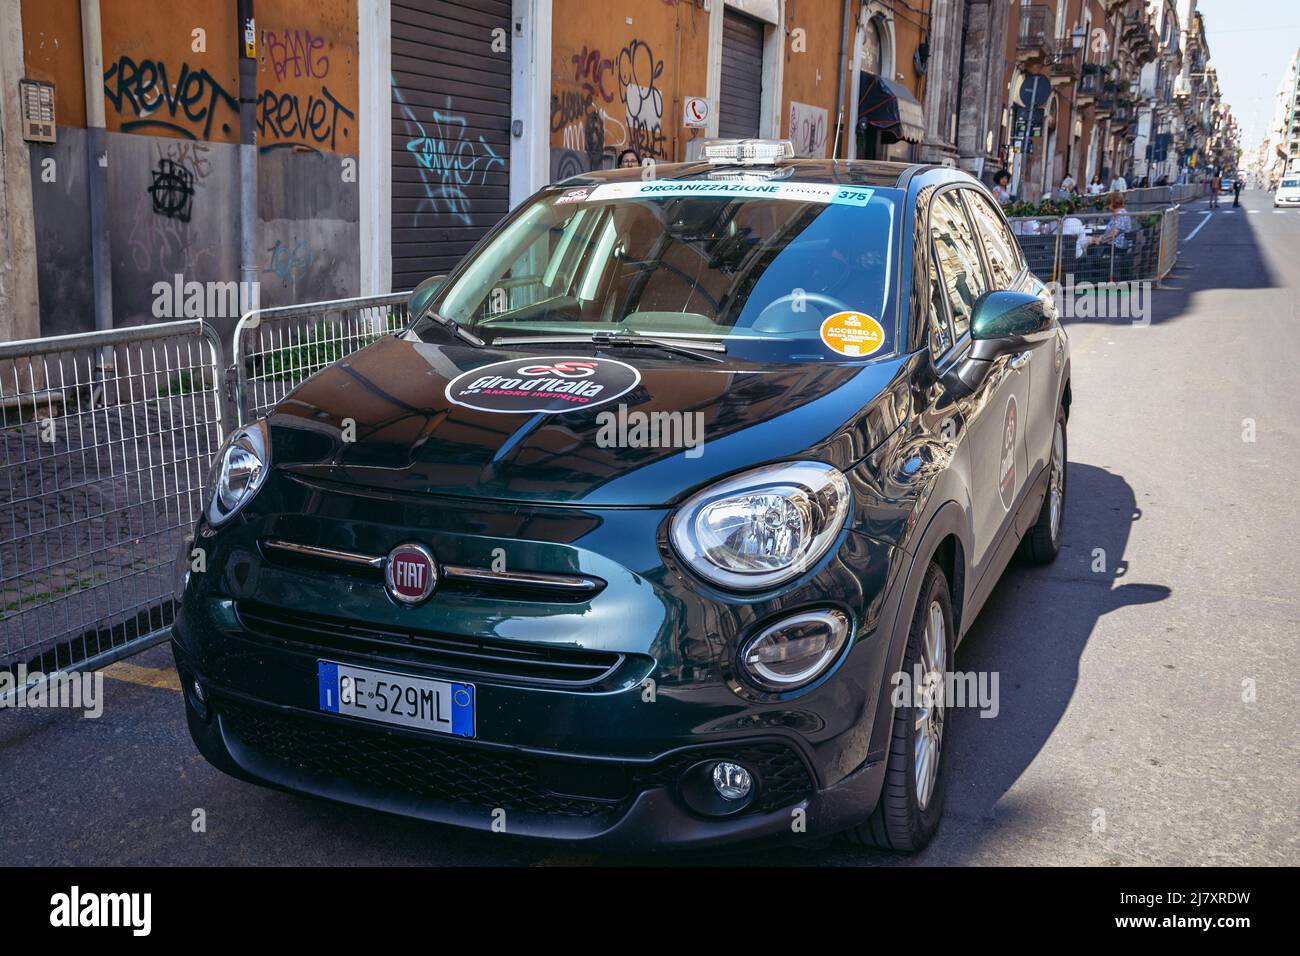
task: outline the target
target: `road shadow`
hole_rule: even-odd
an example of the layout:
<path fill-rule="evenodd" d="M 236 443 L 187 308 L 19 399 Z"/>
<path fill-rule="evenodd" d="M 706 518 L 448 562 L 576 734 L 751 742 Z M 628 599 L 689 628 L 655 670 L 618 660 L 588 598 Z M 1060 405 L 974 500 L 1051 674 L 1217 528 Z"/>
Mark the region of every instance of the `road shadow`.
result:
<path fill-rule="evenodd" d="M 974 707 L 953 711 L 948 789 L 944 821 L 932 846 L 912 856 L 837 846 L 811 853 L 785 849 L 735 854 L 714 861 L 738 865 L 864 865 L 961 864 L 980 859 L 982 841 L 994 818 L 1012 814 L 998 803 L 1039 754 L 1065 713 L 1077 687 L 1080 659 L 1101 618 L 1123 608 L 1165 600 L 1173 592 L 1159 583 L 1129 581 L 1124 556 L 1133 527 L 1143 517 L 1133 489 L 1122 476 L 1093 465 L 1071 462 L 1068 471 L 1068 498 L 1062 551 L 1054 565 L 1044 568 L 1012 562 L 956 654 L 956 668 L 963 673 L 998 675 L 997 716 L 982 717 Z M 945 830 L 952 835 L 960 828 L 960 838 L 945 842 Z"/>

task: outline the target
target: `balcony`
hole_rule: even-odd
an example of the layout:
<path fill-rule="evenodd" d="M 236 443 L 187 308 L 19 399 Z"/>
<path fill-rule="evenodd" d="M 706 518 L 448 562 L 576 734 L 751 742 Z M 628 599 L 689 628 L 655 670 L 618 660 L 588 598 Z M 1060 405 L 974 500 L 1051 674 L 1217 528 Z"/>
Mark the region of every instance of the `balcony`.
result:
<path fill-rule="evenodd" d="M 1054 78 L 1076 79 L 1079 75 L 1083 51 L 1074 47 L 1070 38 L 1065 39 L 1052 41 L 1050 49 L 1047 55 L 1047 66 L 1049 74 Z"/>
<path fill-rule="evenodd" d="M 1141 65 L 1153 60 L 1158 56 L 1156 35 L 1146 11 L 1126 14 L 1123 26 L 1122 37 L 1127 43 L 1132 56 Z"/>
<path fill-rule="evenodd" d="M 1109 93 L 1099 97 L 1094 104 L 1094 110 L 1095 114 L 1098 119 L 1105 119 L 1110 117 L 1114 113 L 1117 103 L 1115 96 Z"/>
<path fill-rule="evenodd" d="M 1077 95 L 1079 104 L 1084 105 L 1101 94 L 1103 83 L 1103 68 L 1098 64 L 1086 64 L 1082 66 Z"/>
<path fill-rule="evenodd" d="M 1023 59 L 1049 55 L 1055 43 L 1054 9 L 1040 3 L 1020 7 L 1020 21 L 1017 45 L 1018 55 Z"/>

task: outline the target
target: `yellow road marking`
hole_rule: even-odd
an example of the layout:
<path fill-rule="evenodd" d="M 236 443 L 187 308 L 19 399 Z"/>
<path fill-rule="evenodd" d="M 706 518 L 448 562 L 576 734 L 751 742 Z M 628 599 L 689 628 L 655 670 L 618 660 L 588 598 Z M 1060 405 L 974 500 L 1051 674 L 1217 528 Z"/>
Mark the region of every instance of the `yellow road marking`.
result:
<path fill-rule="evenodd" d="M 145 667 L 127 662 L 119 661 L 103 669 L 103 673 L 106 677 L 133 684 L 176 691 L 180 690 L 179 676 L 174 669 Z"/>

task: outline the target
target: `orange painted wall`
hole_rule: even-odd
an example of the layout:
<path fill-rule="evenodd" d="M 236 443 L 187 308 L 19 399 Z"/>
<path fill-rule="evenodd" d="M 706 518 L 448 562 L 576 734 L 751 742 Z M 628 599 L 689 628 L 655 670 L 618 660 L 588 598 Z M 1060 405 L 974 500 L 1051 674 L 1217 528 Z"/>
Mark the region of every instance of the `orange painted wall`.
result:
<path fill-rule="evenodd" d="M 838 0 L 787 0 L 783 89 L 782 94 L 781 135 L 795 141 L 797 150 L 802 154 L 808 146 L 824 140 L 824 152 L 813 151 L 815 155 L 830 157 L 834 147 L 838 105 L 838 72 L 841 52 L 843 3 Z M 802 115 L 792 116 L 792 103 L 823 109 L 827 112 L 820 131 L 815 125 L 822 122 L 821 115 L 811 111 L 800 111 Z M 852 42 L 852 24 L 849 42 Z"/>
<path fill-rule="evenodd" d="M 682 158 L 691 133 L 683 126 L 683 99 L 707 94 L 708 14 L 693 4 L 649 1 L 636 5 L 619 5 L 616 12 L 606 0 L 553 0 L 550 142 L 553 153 L 562 152 L 585 169 L 609 166 L 623 149 L 634 148 L 641 156 L 667 160 Z"/>
<path fill-rule="evenodd" d="M 28 0 L 21 5 L 25 75 L 29 78 L 54 83 L 56 121 L 59 126 L 85 127 L 85 113 L 79 0 L 42 0 L 38 3 Z"/>
<path fill-rule="evenodd" d="M 212 4 L 211 0 L 169 0 L 163 16 L 156 5 L 133 0 L 104 0 L 101 6 L 106 125 L 110 131 L 238 143 L 238 49 L 233 5 Z M 321 151 L 355 154 L 357 145 L 356 112 L 358 94 L 356 0 L 336 0 L 324 5 L 306 0 L 263 0 L 256 8 L 259 29 L 258 118 L 260 145 L 300 146 Z M 78 0 L 23 0 L 22 11 L 26 76 L 54 82 L 58 126 L 85 127 L 80 8 Z"/>

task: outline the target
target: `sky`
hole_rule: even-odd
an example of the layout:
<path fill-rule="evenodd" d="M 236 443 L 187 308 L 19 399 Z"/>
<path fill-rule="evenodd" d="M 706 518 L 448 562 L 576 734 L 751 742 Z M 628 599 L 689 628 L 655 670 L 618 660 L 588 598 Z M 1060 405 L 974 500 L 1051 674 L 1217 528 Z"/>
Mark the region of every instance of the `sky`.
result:
<path fill-rule="evenodd" d="M 1241 146 L 1246 149 L 1256 147 L 1262 140 L 1273 113 L 1276 92 L 1290 62 L 1300 48 L 1300 4 L 1294 0 L 1198 0 L 1197 9 L 1203 15 L 1210 52 L 1210 64 L 1216 68 L 1224 99 L 1230 104 L 1242 130 Z"/>

